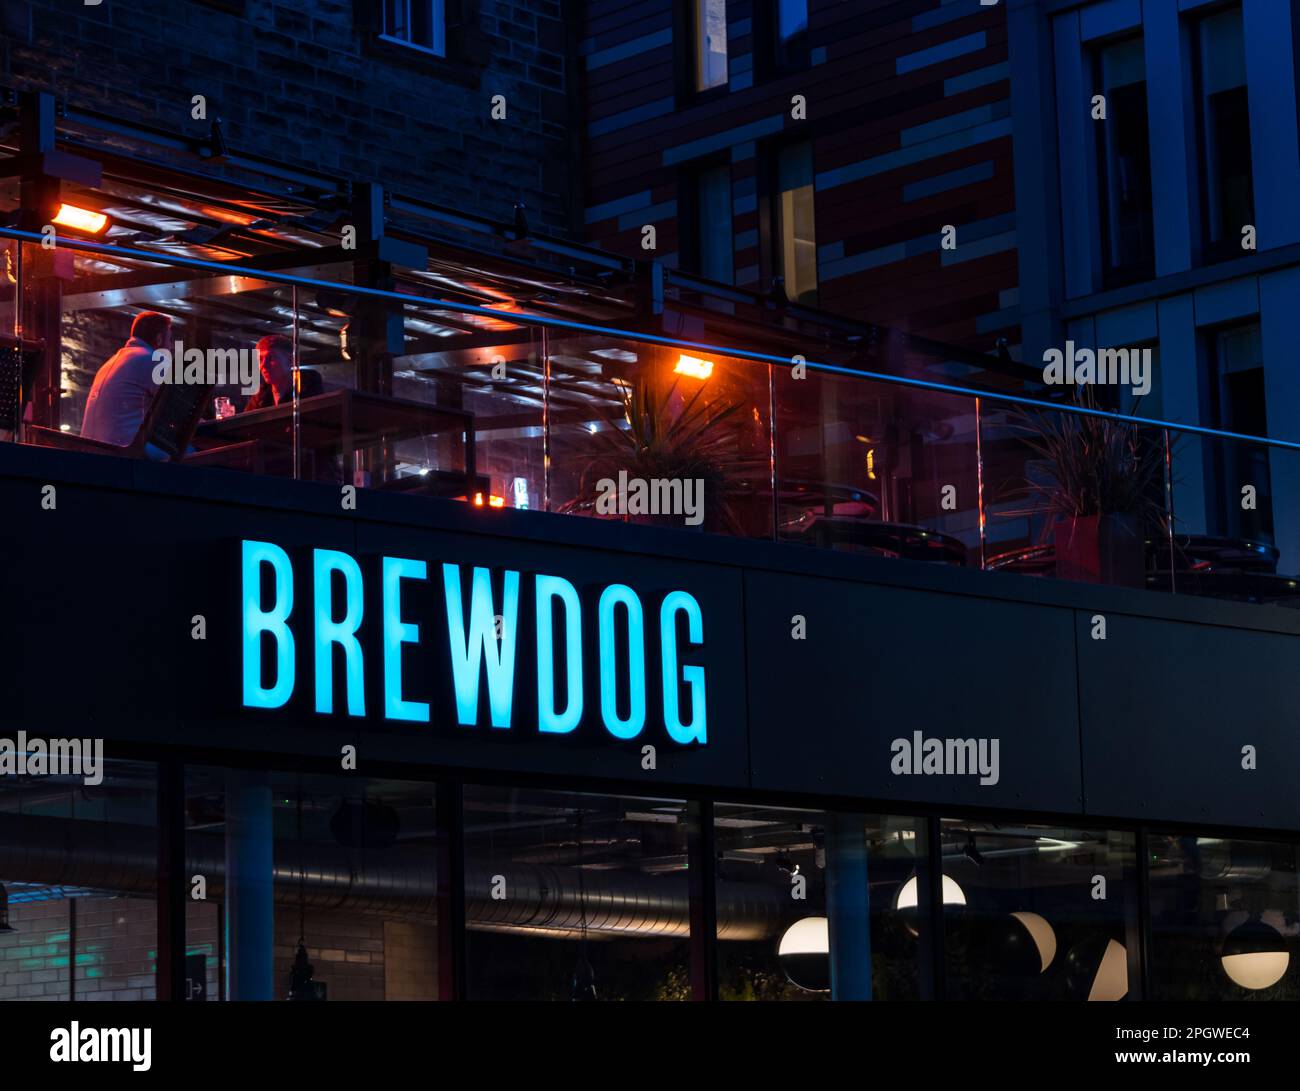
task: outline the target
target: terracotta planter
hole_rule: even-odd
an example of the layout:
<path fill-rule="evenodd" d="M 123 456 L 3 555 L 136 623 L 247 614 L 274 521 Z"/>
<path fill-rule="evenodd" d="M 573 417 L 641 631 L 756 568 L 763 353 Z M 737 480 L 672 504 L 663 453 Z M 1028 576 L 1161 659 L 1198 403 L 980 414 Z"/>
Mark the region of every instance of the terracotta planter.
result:
<path fill-rule="evenodd" d="M 1145 587 L 1145 545 L 1138 518 L 1131 515 L 1105 514 L 1088 516 L 1058 516 L 1053 525 L 1053 539 L 1056 555 L 1056 570 L 1059 578 L 1118 586 Z"/>

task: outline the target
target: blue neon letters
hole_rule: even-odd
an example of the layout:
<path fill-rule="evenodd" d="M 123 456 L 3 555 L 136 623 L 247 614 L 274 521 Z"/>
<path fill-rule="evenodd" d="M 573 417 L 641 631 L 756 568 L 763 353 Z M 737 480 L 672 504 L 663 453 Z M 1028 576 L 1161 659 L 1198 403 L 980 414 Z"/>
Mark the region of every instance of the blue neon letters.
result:
<path fill-rule="evenodd" d="M 641 738 L 650 719 L 647 661 L 646 602 L 630 585 L 611 583 L 592 602 L 565 578 L 541 573 L 531 577 L 532 596 L 523 594 L 521 572 L 507 569 L 495 580 L 489 568 L 443 563 L 441 584 L 446 640 L 447 669 L 434 671 L 435 679 L 445 678 L 446 714 L 462 727 L 478 727 L 482 718 L 495 730 L 527 725 L 546 735 L 569 735 L 583 723 L 586 687 L 597 695 L 602 729 L 621 741 Z M 379 643 L 382 716 L 387 720 L 430 723 L 432 702 L 403 693 L 403 664 L 418 665 L 429 627 L 416 622 L 410 603 L 413 593 L 427 603 L 431 586 L 425 561 L 384 556 L 379 563 L 379 621 L 366 622 L 363 567 L 348 553 L 320 548 L 311 552 L 310 648 L 314 665 L 314 708 L 319 713 L 363 717 L 367 714 L 365 657 L 369 641 Z M 245 540 L 242 544 L 242 678 L 244 707 L 270 709 L 286 707 L 294 694 L 297 650 L 294 632 L 294 564 L 286 551 L 271 543 Z M 704 643 L 704 618 L 699 602 L 686 590 L 672 590 L 658 604 L 659 682 L 663 730 L 673 743 L 699 746 L 708 744 L 706 670 L 701 664 L 681 662 L 681 648 Z M 516 699 L 521 605 L 532 606 L 536 679 L 536 706 Z M 597 646 L 594 663 L 584 653 L 584 609 L 594 607 Z M 342 659 L 342 696 L 336 701 L 336 664 Z M 485 681 L 487 697 L 486 718 L 479 705 Z"/>

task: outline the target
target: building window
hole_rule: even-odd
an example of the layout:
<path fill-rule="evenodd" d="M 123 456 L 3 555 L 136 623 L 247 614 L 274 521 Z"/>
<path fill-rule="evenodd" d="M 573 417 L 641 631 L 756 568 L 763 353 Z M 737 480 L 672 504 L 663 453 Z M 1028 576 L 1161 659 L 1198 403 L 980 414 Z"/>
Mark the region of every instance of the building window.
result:
<path fill-rule="evenodd" d="M 1239 6 L 1213 12 L 1192 22 L 1194 89 L 1197 101 L 1204 257 L 1213 260 L 1240 255 L 1241 228 L 1254 222 L 1253 181 L 1242 11 Z"/>
<path fill-rule="evenodd" d="M 1208 335 L 1208 392 L 1210 427 L 1241 434 L 1264 436 L 1268 434 L 1264 364 L 1260 325 L 1256 322 L 1217 329 Z M 1268 446 L 1256 443 L 1224 440 L 1205 445 L 1213 497 L 1218 497 L 1216 534 L 1233 538 L 1272 541 L 1274 533 Z M 1243 486 L 1254 486 L 1256 499 L 1254 508 L 1242 508 Z"/>
<path fill-rule="evenodd" d="M 776 249 L 776 267 L 784 280 L 785 294 L 790 301 L 815 306 L 817 298 L 817 262 L 814 205 L 814 181 L 812 147 L 809 142 L 782 147 L 777 156 Z"/>
<path fill-rule="evenodd" d="M 808 38 L 808 0 L 775 0 L 775 17 L 774 53 L 777 70 L 787 70 L 806 66 L 809 61 Z"/>
<path fill-rule="evenodd" d="M 698 169 L 688 183 L 686 215 L 684 220 L 689 226 L 690 236 L 682 241 L 683 261 L 686 267 L 706 278 L 723 283 L 732 283 L 734 251 L 730 164 L 722 163 Z"/>
<path fill-rule="evenodd" d="M 441 56 L 446 56 L 446 25 L 444 0 L 383 0 L 383 37 Z"/>
<path fill-rule="evenodd" d="M 728 78 L 727 29 L 727 13 L 725 0 L 692 0 L 693 6 L 695 91 L 702 92 L 726 85 Z"/>
<path fill-rule="evenodd" d="M 1106 288 L 1154 276 L 1154 242 L 1146 80 L 1142 38 L 1134 38 L 1105 45 L 1094 53 L 1094 86 L 1107 103 L 1107 123 L 1096 126 L 1099 198 L 1104 283 Z"/>

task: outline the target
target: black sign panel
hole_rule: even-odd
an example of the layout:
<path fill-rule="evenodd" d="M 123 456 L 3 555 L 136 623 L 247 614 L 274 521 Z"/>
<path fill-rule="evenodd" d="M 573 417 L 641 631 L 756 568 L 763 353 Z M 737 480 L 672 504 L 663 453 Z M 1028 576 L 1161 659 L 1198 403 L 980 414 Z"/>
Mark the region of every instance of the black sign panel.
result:
<path fill-rule="evenodd" d="M 1071 611 L 913 590 L 750 572 L 746 577 L 753 784 L 759 787 L 894 800 L 1005 808 L 1078 810 L 1081 792 Z"/>

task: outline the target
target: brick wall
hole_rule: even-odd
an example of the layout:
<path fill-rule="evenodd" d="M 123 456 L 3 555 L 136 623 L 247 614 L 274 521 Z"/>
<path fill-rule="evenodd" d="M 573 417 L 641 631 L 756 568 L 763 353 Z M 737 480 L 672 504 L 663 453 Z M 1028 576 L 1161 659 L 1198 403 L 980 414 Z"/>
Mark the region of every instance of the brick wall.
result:
<path fill-rule="evenodd" d="M 772 244 L 763 245 L 773 184 L 772 152 L 783 143 L 808 141 L 812 146 L 820 308 L 981 349 L 1004 337 L 1019 342 L 1018 281 L 1005 7 L 931 0 L 809 0 L 809 64 L 792 72 L 764 71 L 762 60 L 771 32 L 763 27 L 758 0 L 727 0 L 729 83 L 695 98 L 678 87 L 689 52 L 672 0 L 588 0 L 580 30 L 585 138 L 585 215 L 588 240 L 608 249 L 641 257 L 642 225 L 656 225 L 657 255 L 669 266 L 690 264 L 689 190 L 695 170 L 726 165 L 731 181 L 734 280 L 741 286 L 765 289 L 776 269 Z M 956 250 L 940 248 L 945 225 L 956 227 Z M 794 95 L 805 97 L 806 118 L 792 117 Z"/>
<path fill-rule="evenodd" d="M 389 920 L 371 916 L 309 911 L 305 919 L 308 949 L 316 980 L 327 984 L 329 1000 L 437 1000 L 437 929 L 431 924 Z M 152 1000 L 155 996 L 156 948 L 156 908 L 153 900 L 137 898 L 82 898 L 77 899 L 76 968 L 76 1000 Z M 11 932 L 0 933 L 0 1000 L 66 1000 L 69 996 L 69 901 L 58 898 L 10 905 Z M 208 1001 L 218 1000 L 218 915 L 216 903 L 187 906 L 187 952 L 206 954 Z M 276 906 L 274 983 L 276 1000 L 287 994 L 299 930 L 299 917 L 295 908 Z"/>
<path fill-rule="evenodd" d="M 398 190 L 508 221 L 513 203 L 523 197 L 535 226 L 566 232 L 571 222 L 571 148 L 568 99 L 570 38 L 559 0 L 449 0 L 449 58 L 443 59 L 379 39 L 374 28 L 380 0 L 245 0 L 242 15 L 196 0 L 106 0 L 95 7 L 61 0 L 6 4 L 0 34 L 0 81 L 19 88 L 48 90 L 77 108 L 91 109 L 194 136 L 205 135 L 208 123 L 191 119 L 191 96 L 205 95 L 209 118 L 220 115 L 230 150 L 355 179 L 377 179 Z M 507 119 L 491 120 L 491 98 L 499 93 L 507 98 Z"/>

